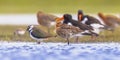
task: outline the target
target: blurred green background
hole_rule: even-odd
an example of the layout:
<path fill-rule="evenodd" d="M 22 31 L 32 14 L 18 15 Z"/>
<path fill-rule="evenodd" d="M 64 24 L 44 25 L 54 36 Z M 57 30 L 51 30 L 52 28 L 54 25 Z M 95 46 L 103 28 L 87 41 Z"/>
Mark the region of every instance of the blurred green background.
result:
<path fill-rule="evenodd" d="M 44 11 L 50 13 L 76 13 L 77 10 L 80 9 L 84 10 L 86 13 L 96 13 L 100 12 L 111 13 L 119 13 L 120 9 L 120 0 L 0 0 L 0 13 L 35 13 L 39 10 Z"/>
<path fill-rule="evenodd" d="M 62 13 L 60 14 L 65 13 L 74 13 L 76 14 L 78 10 L 78 9 L 82 9 L 85 13 L 97 14 L 99 12 L 108 13 L 112 13 L 119 14 L 120 10 L 120 0 L 0 0 L 0 14 L 17 14 L 21 13 L 19 14 L 26 13 L 31 13 L 35 14 L 36 12 L 40 10 L 45 12 L 48 13 Z M 22 38 L 24 39 L 20 39 L 19 37 L 15 37 L 13 34 L 13 32 L 17 29 L 15 28 L 21 27 L 25 29 L 28 27 L 26 25 L 24 26 L 25 25 L 21 26 L 23 25 L 18 26 L 14 25 L 0 25 L 0 41 L 6 41 L 4 40 L 9 41 L 35 41 L 31 39 L 27 32 L 26 33 Z M 114 33 L 109 31 L 104 31 L 99 35 L 103 35 L 103 37 L 93 41 L 89 40 L 90 36 L 86 36 L 79 39 L 81 43 L 82 42 L 114 42 L 112 41 L 116 42 L 120 42 L 120 36 L 119 38 L 120 34 L 117 32 L 120 32 L 120 27 L 118 27 Z M 66 42 L 66 40 L 58 38 L 54 38 L 50 39 L 45 41 L 46 42 Z M 46 31 L 47 31 L 44 27 L 40 27 L 42 28 Z M 74 42 L 74 39 L 71 39 L 71 42 Z"/>

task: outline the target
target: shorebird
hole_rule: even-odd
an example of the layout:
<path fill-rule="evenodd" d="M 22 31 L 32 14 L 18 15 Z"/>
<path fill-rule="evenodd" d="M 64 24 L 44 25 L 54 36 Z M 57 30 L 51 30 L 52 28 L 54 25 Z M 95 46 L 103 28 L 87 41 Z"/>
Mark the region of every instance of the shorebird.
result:
<path fill-rule="evenodd" d="M 41 11 L 38 11 L 37 14 L 37 20 L 39 24 L 45 27 L 47 27 L 47 30 L 49 34 L 50 32 L 50 28 L 53 26 L 55 26 L 55 19 L 59 17 L 56 16 L 51 14 L 47 14 Z"/>
<path fill-rule="evenodd" d="M 60 21 L 60 23 L 56 23 L 61 27 L 58 27 L 56 30 L 58 35 L 60 36 L 62 35 L 63 38 L 67 36 L 65 35 L 66 34 L 68 33 L 69 34 L 72 34 L 69 36 L 75 37 L 87 35 L 93 36 L 91 38 L 93 40 L 96 38 L 94 36 L 98 36 L 98 34 L 94 32 L 92 27 L 85 24 L 84 24 L 72 19 L 72 16 L 69 14 L 63 14 L 65 15 L 61 18 L 64 18 L 63 22 L 62 20 L 62 25 Z M 62 28 L 65 28 L 65 26 L 69 26 L 69 27 L 70 31 L 72 31 L 70 30 L 74 31 L 78 30 L 79 31 L 80 29 L 80 32 L 75 32 L 77 33 L 73 35 L 71 35 L 73 34 L 69 32 L 69 30 L 67 30 L 69 28 L 63 29 L 64 30 L 66 30 L 65 33 L 65 34 L 62 34 L 63 33 L 61 32 L 59 32 L 58 28 L 60 28 L 61 30 L 59 31 L 63 31 L 62 30 Z M 77 30 L 70 29 L 72 27 L 75 27 L 73 28 Z M 78 39 L 76 39 L 76 42 L 78 42 Z M 69 40 L 67 37 L 66 39 L 69 41 Z M 61 33 L 61 34 L 61 35 L 59 34 Z M 70 26 L 71 26 L 71 27 L 70 27 Z"/>
<path fill-rule="evenodd" d="M 94 24 L 95 23 L 103 25 L 98 19 L 92 16 L 88 15 L 84 15 L 82 10 L 78 10 L 78 21 L 84 24 L 91 25 L 89 24 Z"/>
<path fill-rule="evenodd" d="M 102 13 L 98 13 L 98 15 L 105 24 L 105 25 L 109 26 L 112 30 L 113 32 L 114 30 L 114 29 L 120 25 L 120 18 L 117 17 L 113 15 L 105 15 Z"/>
<path fill-rule="evenodd" d="M 94 23 L 96 24 L 94 24 L 88 25 L 82 22 L 78 22 L 77 20 L 73 20 L 71 15 L 67 14 L 65 14 L 64 17 L 64 23 L 66 23 L 66 24 L 70 23 L 74 26 L 78 27 L 82 30 L 84 31 L 83 35 L 90 35 L 91 36 L 91 40 L 95 40 L 98 35 L 99 37 L 99 32 L 100 30 L 98 29 L 103 29 L 105 27 L 102 25 Z M 86 21 L 87 21 L 87 20 L 86 19 Z"/>
<path fill-rule="evenodd" d="M 83 32 L 80 28 L 70 25 L 65 24 L 61 21 L 63 21 L 63 19 L 56 19 L 56 31 L 57 35 L 67 40 L 67 44 L 69 45 L 69 39 L 75 36 L 81 36 L 81 32 Z"/>
<path fill-rule="evenodd" d="M 112 31 L 114 29 L 112 29 L 108 26 L 103 24 L 96 18 L 92 16 L 88 15 L 84 15 L 82 10 L 78 10 L 78 22 L 80 22 L 87 25 L 91 26 L 93 28 L 93 32 L 99 34 L 101 31 L 106 30 Z"/>
<path fill-rule="evenodd" d="M 77 16 L 78 22 L 82 22 L 80 21 L 85 19 L 85 15 L 84 15 L 82 10 L 78 10 L 78 12 Z"/>
<path fill-rule="evenodd" d="M 15 41 L 17 37 L 18 37 L 20 41 L 22 37 L 25 33 L 25 30 L 22 28 L 17 28 L 13 33 L 14 37 L 12 38 L 15 38 Z"/>
<path fill-rule="evenodd" d="M 27 32 L 28 31 L 31 38 L 37 41 L 38 44 L 40 44 L 40 42 L 47 39 L 51 37 L 56 37 L 51 35 L 52 34 L 47 33 L 33 25 L 29 25 L 27 28 Z"/>

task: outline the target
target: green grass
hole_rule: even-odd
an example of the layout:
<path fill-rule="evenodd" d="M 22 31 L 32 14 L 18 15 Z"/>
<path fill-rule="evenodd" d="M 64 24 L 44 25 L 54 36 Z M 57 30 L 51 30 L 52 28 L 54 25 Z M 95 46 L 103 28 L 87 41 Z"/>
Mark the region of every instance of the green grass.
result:
<path fill-rule="evenodd" d="M 96 13 L 100 12 L 111 13 L 119 13 L 120 9 L 120 0 L 0 0 L 0 13 L 35 13 L 40 10 L 51 13 L 76 13 L 77 10 L 80 9 L 84 10 L 86 13 Z"/>
<path fill-rule="evenodd" d="M 0 40 L 3 41 L 27 41 L 25 42 L 36 41 L 32 39 L 31 39 L 27 31 L 24 36 L 21 37 L 21 39 L 18 37 L 14 37 L 13 35 L 13 31 L 14 33 L 15 29 L 20 28 L 26 29 L 28 27 L 25 25 L 20 25 L 14 26 L 16 25 L 12 26 L 14 25 L 0 25 Z M 90 40 L 90 36 L 86 36 L 82 37 L 79 38 L 79 42 L 86 43 L 90 42 L 88 43 L 93 42 L 120 42 L 120 32 L 119 34 L 120 30 L 120 27 L 116 28 L 117 29 L 113 32 L 109 31 L 103 31 L 100 33 L 100 37 L 99 37 L 95 40 Z M 54 37 L 52 38 L 47 39 L 49 40 L 44 40 L 44 42 L 66 42 L 66 40 L 64 40 L 64 39 L 60 37 L 55 37 L 57 38 Z M 47 32 L 46 28 L 41 26 L 37 27 L 40 28 Z M 54 29 L 55 28 L 52 28 L 51 32 L 54 36 L 56 34 L 52 32 Z M 74 42 L 74 38 L 73 37 L 70 41 L 71 43 Z"/>
<path fill-rule="evenodd" d="M 0 25 L 0 40 L 3 41 L 17 41 L 17 40 L 21 41 L 18 36 L 14 37 L 14 32 L 17 28 L 21 28 L 26 29 L 27 26 L 19 26 L 5 25 Z M 31 41 L 30 37 L 29 39 L 28 36 L 29 38 L 28 34 L 26 34 L 22 37 L 22 41 Z M 23 38 L 24 38 L 24 39 L 23 40 Z"/>

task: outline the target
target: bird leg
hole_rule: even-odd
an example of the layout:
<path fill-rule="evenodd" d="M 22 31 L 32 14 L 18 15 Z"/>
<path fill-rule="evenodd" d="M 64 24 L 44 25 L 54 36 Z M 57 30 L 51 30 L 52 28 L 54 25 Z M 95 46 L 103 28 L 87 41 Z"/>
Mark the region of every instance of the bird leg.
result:
<path fill-rule="evenodd" d="M 12 38 L 15 42 L 17 38 L 16 37 L 15 31 Z"/>
<path fill-rule="evenodd" d="M 40 44 L 42 42 L 38 41 L 37 44 Z"/>
<path fill-rule="evenodd" d="M 67 42 L 69 46 L 69 38 L 67 38 Z"/>
<path fill-rule="evenodd" d="M 37 42 L 36 40 L 37 44 L 40 44 L 42 42 L 38 40 Z"/>
<path fill-rule="evenodd" d="M 92 40 L 96 40 L 97 38 L 98 36 L 99 38 L 99 34 L 92 34 L 91 39 Z"/>
<path fill-rule="evenodd" d="M 75 43 L 78 43 L 79 41 L 79 37 L 76 37 L 75 39 Z"/>
<path fill-rule="evenodd" d="M 91 36 L 91 40 L 95 40 L 96 38 L 96 36 Z"/>
<path fill-rule="evenodd" d="M 22 41 L 22 36 L 20 35 L 18 35 L 20 41 Z"/>
<path fill-rule="evenodd" d="M 50 27 L 47 28 L 49 35 L 50 33 Z"/>
<path fill-rule="evenodd" d="M 96 34 L 92 34 L 91 39 L 92 40 L 96 40 L 96 39 L 98 35 Z"/>

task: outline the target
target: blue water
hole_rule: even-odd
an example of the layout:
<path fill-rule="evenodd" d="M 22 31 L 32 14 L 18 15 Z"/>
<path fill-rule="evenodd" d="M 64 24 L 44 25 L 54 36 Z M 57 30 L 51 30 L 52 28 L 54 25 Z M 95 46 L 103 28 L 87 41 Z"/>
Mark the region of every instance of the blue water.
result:
<path fill-rule="evenodd" d="M 72 44 L 68 45 L 65 43 L 46 43 L 38 44 L 31 42 L 8 42 L 10 43 L 6 42 L 2 42 L 0 45 L 0 60 L 120 60 L 120 44 L 118 43 L 88 43 Z"/>

